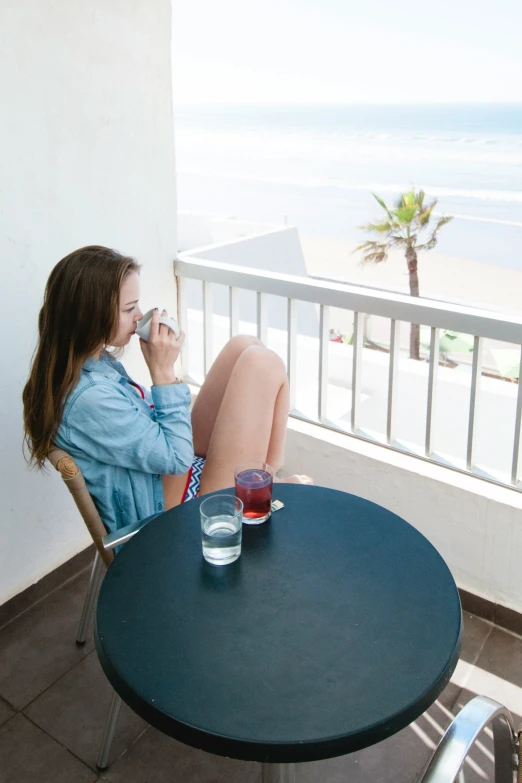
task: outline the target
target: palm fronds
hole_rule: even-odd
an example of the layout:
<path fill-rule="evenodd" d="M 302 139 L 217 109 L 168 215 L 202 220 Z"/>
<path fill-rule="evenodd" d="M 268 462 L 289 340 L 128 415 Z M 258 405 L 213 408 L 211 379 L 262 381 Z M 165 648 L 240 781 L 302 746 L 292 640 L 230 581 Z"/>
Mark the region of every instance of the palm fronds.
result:
<path fill-rule="evenodd" d="M 380 263 L 386 261 L 388 256 L 388 251 L 389 245 L 385 242 L 382 243 L 370 240 L 356 247 L 356 251 L 363 251 L 363 258 L 361 262 L 362 264 L 373 263 Z"/>
<path fill-rule="evenodd" d="M 373 193 L 373 196 L 380 205 L 385 211 L 390 219 L 391 220 L 393 220 L 393 217 L 390 211 L 382 198 L 380 198 L 377 194 Z"/>
<path fill-rule="evenodd" d="M 378 263 L 386 259 L 389 250 L 393 247 L 406 245 L 415 250 L 428 250 L 434 248 L 437 242 L 437 235 L 442 226 L 454 219 L 449 216 L 443 216 L 438 219 L 434 227 L 431 222 L 438 200 L 434 199 L 427 204 L 425 192 L 421 189 L 417 192 L 414 188 L 400 195 L 393 207 L 389 207 L 381 197 L 374 193 L 372 195 L 387 215 L 384 219 L 365 224 L 359 228 L 379 237 L 374 244 L 379 245 L 379 250 L 372 251 L 371 258 L 368 257 L 367 242 L 358 249 L 364 249 L 365 255 L 363 263 L 371 261 Z M 429 239 L 423 244 L 418 244 L 418 236 L 429 227 L 433 228 Z"/>

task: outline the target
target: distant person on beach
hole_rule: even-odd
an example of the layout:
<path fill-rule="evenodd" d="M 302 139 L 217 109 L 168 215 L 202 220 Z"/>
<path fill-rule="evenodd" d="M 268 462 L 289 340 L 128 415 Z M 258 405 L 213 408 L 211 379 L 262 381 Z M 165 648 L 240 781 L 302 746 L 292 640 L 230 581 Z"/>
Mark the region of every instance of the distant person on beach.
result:
<path fill-rule="evenodd" d="M 41 469 L 54 445 L 70 453 L 80 468 L 106 528 L 110 532 L 163 511 L 197 496 L 234 485 L 234 466 L 247 459 L 267 461 L 276 471 L 282 464 L 289 405 L 288 381 L 283 361 L 253 336 L 235 336 L 222 350 L 210 370 L 191 410 L 190 388 L 176 377 L 174 367 L 185 338 L 183 331 L 177 339 L 173 331 L 158 321 L 167 311 L 153 310 L 149 342 L 140 339 L 140 346 L 152 380 L 151 391 L 132 380 L 111 349 L 120 352 L 129 343 L 141 318 L 139 265 L 134 259 L 102 246 L 90 246 L 72 252 L 55 266 L 48 280 L 39 320 L 39 336 L 28 381 L 23 392 L 25 439 L 31 463 Z M 284 481 L 310 483 L 306 477 L 293 476 Z"/>

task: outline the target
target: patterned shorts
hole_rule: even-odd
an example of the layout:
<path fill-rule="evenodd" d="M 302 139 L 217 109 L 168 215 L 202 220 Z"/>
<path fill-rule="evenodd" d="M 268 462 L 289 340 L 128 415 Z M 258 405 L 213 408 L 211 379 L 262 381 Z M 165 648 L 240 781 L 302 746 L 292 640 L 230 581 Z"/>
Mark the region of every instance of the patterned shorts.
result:
<path fill-rule="evenodd" d="M 183 497 L 182 502 L 186 502 L 196 497 L 199 492 L 201 476 L 205 462 L 205 458 L 195 456 L 191 467 L 189 471 L 187 482 Z"/>

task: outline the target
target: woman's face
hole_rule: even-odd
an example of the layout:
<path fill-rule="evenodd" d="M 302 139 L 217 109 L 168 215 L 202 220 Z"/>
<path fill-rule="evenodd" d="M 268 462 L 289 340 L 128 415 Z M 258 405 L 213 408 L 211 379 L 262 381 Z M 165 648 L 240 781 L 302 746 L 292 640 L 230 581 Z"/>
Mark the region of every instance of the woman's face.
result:
<path fill-rule="evenodd" d="M 140 278 L 136 271 L 132 271 L 127 274 L 122 283 L 120 290 L 119 313 L 119 321 L 114 339 L 111 339 L 110 344 L 115 347 L 122 347 L 128 344 L 132 336 L 135 332 L 136 324 L 143 316 L 138 304 L 140 293 Z"/>

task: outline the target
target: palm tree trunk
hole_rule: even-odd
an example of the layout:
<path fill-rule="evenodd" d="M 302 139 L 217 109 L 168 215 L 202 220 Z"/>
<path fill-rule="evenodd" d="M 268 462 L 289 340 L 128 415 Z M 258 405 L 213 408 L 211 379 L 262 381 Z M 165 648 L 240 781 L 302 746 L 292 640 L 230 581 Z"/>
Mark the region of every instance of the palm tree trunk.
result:
<path fill-rule="evenodd" d="M 409 277 L 410 295 L 418 297 L 420 294 L 419 290 L 418 265 L 417 253 L 413 247 L 408 247 L 406 251 L 406 255 Z M 411 324 L 410 333 L 410 358 L 420 360 L 420 324 Z"/>

